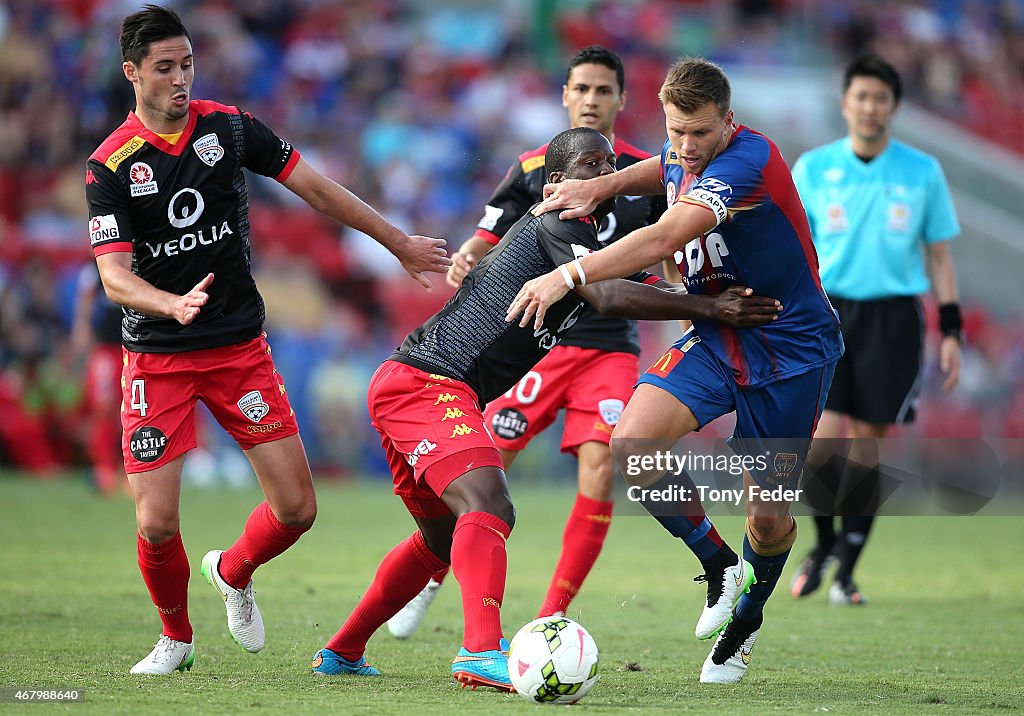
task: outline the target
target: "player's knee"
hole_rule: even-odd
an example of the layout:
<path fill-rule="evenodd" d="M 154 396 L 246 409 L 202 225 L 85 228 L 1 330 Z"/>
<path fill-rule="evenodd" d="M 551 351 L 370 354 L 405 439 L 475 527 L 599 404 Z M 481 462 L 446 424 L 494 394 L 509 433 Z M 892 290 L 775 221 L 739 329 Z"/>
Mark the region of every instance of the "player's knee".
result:
<path fill-rule="evenodd" d="M 510 530 L 514 527 L 516 516 L 516 512 L 514 506 L 511 501 L 507 496 L 495 496 L 487 500 L 487 504 L 480 509 L 482 511 L 492 515 L 502 520 L 508 525 Z"/>
<path fill-rule="evenodd" d="M 593 470 L 581 470 L 579 477 L 579 492 L 590 499 L 606 501 L 611 499 L 613 490 L 614 471 L 610 464 L 604 468 Z"/>
<path fill-rule="evenodd" d="M 796 540 L 797 529 L 795 519 L 789 514 L 776 515 L 772 514 L 755 514 L 747 517 L 746 522 L 746 531 L 748 540 L 755 552 L 763 556 L 775 556 L 783 553 L 792 547 Z"/>
<path fill-rule="evenodd" d="M 779 529 L 782 523 L 782 518 L 776 515 L 760 514 L 756 514 L 747 517 L 747 530 L 752 534 L 760 541 L 765 541 L 770 539 Z M 790 519 L 787 515 L 784 522 L 788 525 Z"/>
<path fill-rule="evenodd" d="M 138 532 L 141 537 L 148 542 L 154 545 L 160 544 L 174 537 L 179 532 L 179 524 L 177 519 L 158 521 L 154 520 L 144 521 L 140 521 L 138 525 Z"/>
<path fill-rule="evenodd" d="M 293 528 L 309 530 L 314 523 L 317 513 L 317 506 L 315 497 L 310 497 L 296 502 L 290 505 L 279 514 L 274 514 L 282 525 Z"/>
<path fill-rule="evenodd" d="M 616 426 L 616 431 L 610 443 L 612 458 L 615 465 L 627 480 L 630 481 L 630 477 L 635 474 L 635 470 L 633 466 L 637 461 L 637 457 L 640 453 L 641 449 L 640 441 L 634 438 L 624 437 L 620 437 Z"/>

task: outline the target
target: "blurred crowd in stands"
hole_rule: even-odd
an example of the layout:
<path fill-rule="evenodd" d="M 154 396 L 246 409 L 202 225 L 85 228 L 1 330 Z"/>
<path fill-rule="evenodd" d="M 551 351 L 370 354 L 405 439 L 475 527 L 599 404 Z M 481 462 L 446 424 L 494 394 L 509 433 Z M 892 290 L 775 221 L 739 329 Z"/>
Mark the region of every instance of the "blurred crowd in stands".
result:
<path fill-rule="evenodd" d="M 1019 153 L 1024 151 L 1024 3 L 1020 0 L 718 0 L 620 0 L 556 2 L 446 3 L 404 0 L 176 0 L 197 49 L 195 96 L 249 109 L 298 147 L 311 164 L 354 191 L 405 229 L 447 238 L 452 251 L 471 234 L 486 199 L 516 154 L 545 142 L 566 124 L 559 98 L 566 58 L 580 46 L 599 42 L 619 51 L 626 61 L 629 104 L 618 129 L 634 143 L 656 152 L 664 136 L 657 90 L 669 61 L 682 54 L 701 54 L 726 64 L 840 64 L 868 46 L 884 53 L 903 73 L 908 98 Z M 89 253 L 83 185 L 84 159 L 132 108 L 132 89 L 122 74 L 117 38 L 120 20 L 142 3 L 120 0 L 0 0 L 0 465 L 45 473 L 88 464 L 89 431 L 82 403 L 88 338 L 72 338 L 72 322 Z M 359 233 L 338 231 L 273 182 L 250 176 L 255 271 L 268 307 L 268 330 L 278 366 L 285 377 L 312 461 L 322 473 L 383 470 L 363 402 L 369 375 L 406 332 L 443 304 L 451 292 L 437 276 L 433 293 L 424 293 L 385 251 Z M 1024 437 L 1024 325 L 967 305 L 969 347 L 961 387 L 950 397 L 939 396 L 938 381 L 930 379 L 917 435 Z M 669 327 L 645 326 L 650 345 L 661 345 Z M 211 446 L 225 440 L 211 429 Z"/>

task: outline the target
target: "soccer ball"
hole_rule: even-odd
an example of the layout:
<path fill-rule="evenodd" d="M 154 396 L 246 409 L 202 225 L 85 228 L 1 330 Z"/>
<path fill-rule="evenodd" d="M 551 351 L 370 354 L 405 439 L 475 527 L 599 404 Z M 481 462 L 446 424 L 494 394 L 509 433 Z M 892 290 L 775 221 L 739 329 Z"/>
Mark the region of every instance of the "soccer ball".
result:
<path fill-rule="evenodd" d="M 545 617 L 529 622 L 520 629 L 512 639 L 508 655 L 508 662 L 511 681 L 517 692 L 527 700 L 543 704 L 569 704 L 577 702 L 587 694 L 598 680 L 598 647 L 588 631 L 577 623 L 564 617 Z"/>

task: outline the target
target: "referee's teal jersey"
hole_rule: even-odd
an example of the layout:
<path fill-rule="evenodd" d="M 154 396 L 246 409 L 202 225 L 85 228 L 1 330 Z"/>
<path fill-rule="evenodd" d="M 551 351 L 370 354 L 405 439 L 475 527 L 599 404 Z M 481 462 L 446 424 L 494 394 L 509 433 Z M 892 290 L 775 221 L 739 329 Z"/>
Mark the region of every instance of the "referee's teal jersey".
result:
<path fill-rule="evenodd" d="M 898 140 L 892 140 L 882 153 L 866 163 L 854 154 L 848 137 L 812 150 L 800 156 L 793 168 L 792 175 L 807 214 L 813 240 L 819 257 L 821 281 L 829 295 L 852 300 L 864 300 L 917 295 L 927 292 L 930 286 L 925 267 L 925 244 L 951 240 L 961 232 L 943 170 L 935 158 Z"/>

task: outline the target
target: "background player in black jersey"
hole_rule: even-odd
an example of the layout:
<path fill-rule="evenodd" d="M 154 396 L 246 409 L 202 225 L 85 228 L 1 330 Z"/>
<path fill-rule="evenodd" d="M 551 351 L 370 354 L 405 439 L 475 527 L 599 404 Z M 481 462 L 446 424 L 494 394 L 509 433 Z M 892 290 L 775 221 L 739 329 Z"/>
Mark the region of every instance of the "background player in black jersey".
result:
<path fill-rule="evenodd" d="M 247 194 L 242 168 L 275 178 L 318 211 L 377 240 L 395 254 L 413 277 L 429 288 L 424 271 L 445 271 L 450 263 L 441 240 L 405 234 L 347 190 L 313 170 L 291 146 L 246 111 L 190 97 L 194 73 L 191 38 L 177 14 L 151 4 L 123 21 L 120 38 L 124 74 L 134 87 L 136 108 L 89 159 L 86 176 L 91 242 L 107 296 L 125 307 L 122 426 L 125 466 L 136 502 L 138 563 L 164 627 L 155 649 L 130 670 L 137 674 L 168 674 L 191 667 L 196 654 L 187 609 L 188 560 L 179 534 L 179 493 L 184 454 L 195 446 L 194 405 L 200 399 L 246 452 L 267 499 L 252 512 L 239 539 L 227 551 L 213 550 L 204 557 L 201 571 L 225 599 L 231 636 L 248 652 L 264 648 L 264 625 L 252 595 L 253 570 L 289 548 L 314 522 L 316 503 L 310 470 L 283 384 L 275 370 L 262 326 L 265 308 L 251 275 Z"/>
<path fill-rule="evenodd" d="M 691 296 L 644 272 L 602 285 L 582 285 L 550 308 L 542 326 L 525 328 L 504 321 L 507 304 L 526 281 L 602 246 L 597 227 L 614 205 L 610 199 L 586 217 L 562 222 L 556 213 L 523 216 L 467 276 L 456 295 L 443 309 L 407 336 L 400 348 L 373 374 L 368 393 L 369 411 L 386 452 L 397 494 L 402 498 L 419 529 L 385 556 L 373 581 L 340 630 L 313 656 L 313 672 L 324 675 L 378 675 L 365 659 L 365 647 L 372 634 L 425 586 L 430 577 L 451 563 L 458 578 L 463 600 L 464 639 L 450 671 L 463 684 L 511 690 L 500 618 L 506 575 L 505 543 L 514 524 L 515 511 L 509 497 L 501 457 L 485 425 L 481 407 L 515 385 L 574 325 L 587 302 L 605 314 L 657 320 L 704 318 L 742 326 L 761 325 L 775 319 L 782 306 L 773 299 L 752 296 L 750 289 L 736 286 L 717 296 Z M 583 127 L 565 131 L 554 138 L 544 154 L 552 183 L 567 178 L 587 179 L 614 172 L 616 156 L 608 140 L 594 129 Z M 590 364 L 579 364 L 576 371 L 594 371 Z"/>
<path fill-rule="evenodd" d="M 564 614 L 596 561 L 611 524 L 614 471 L 609 443 L 614 427 L 637 382 L 640 347 L 636 321 L 602 315 L 588 305 L 572 329 L 521 381 L 486 405 L 485 418 L 507 469 L 531 440 L 551 425 L 560 410 L 566 411 L 561 451 L 574 453 L 578 460 L 578 494 L 563 531 L 562 552 L 538 615 Z M 571 128 L 590 127 L 604 135 L 613 146 L 619 170 L 651 156 L 615 135 L 616 116 L 626 107 L 625 71 L 620 55 L 604 47 L 595 45 L 582 48 L 569 60 L 562 98 Z M 534 204 L 540 201 L 548 173 L 544 159 L 546 144 L 519 156 L 491 197 L 476 231 L 453 256 L 446 281 L 458 288 L 469 271 Z M 658 219 L 667 206 L 663 196 L 617 197 L 613 210 L 602 221 L 598 236 L 602 246 Z M 421 593 L 387 623 L 391 633 L 403 639 L 415 632 L 447 573 L 443 570 L 431 579 Z M 665 261 L 667 279 L 680 281 L 676 267 Z M 591 369 L 581 372 L 576 367 L 585 363 Z"/>

